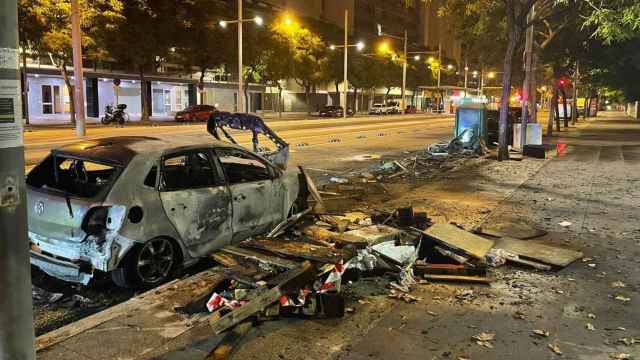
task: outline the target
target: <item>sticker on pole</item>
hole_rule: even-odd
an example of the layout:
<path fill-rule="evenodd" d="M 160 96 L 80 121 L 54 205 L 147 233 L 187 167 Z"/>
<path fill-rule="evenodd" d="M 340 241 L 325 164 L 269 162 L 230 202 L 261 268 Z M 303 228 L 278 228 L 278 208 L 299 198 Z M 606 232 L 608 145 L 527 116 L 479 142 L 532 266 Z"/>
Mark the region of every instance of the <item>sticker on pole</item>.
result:
<path fill-rule="evenodd" d="M 22 122 L 21 113 L 21 104 L 19 84 L 18 80 L 6 80 L 0 79 L 0 149 L 5 148 L 17 147 L 22 146 L 23 142 Z"/>

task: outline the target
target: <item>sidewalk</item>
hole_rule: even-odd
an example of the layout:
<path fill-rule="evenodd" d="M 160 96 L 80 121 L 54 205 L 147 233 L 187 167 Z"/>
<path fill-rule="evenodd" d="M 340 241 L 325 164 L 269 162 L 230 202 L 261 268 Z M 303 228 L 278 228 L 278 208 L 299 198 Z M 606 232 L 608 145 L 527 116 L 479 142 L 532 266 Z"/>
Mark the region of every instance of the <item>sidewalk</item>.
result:
<path fill-rule="evenodd" d="M 436 222 L 455 221 L 466 228 L 499 220 L 517 219 L 549 231 L 544 241 L 584 251 L 585 259 L 557 272 L 540 272 L 510 267 L 497 268 L 494 273 L 497 279 L 490 287 L 455 284 L 422 284 L 411 294 L 424 300 L 410 304 L 388 298 L 387 293 L 372 286 L 373 281 L 365 279 L 346 287 L 349 295 L 347 306 L 355 310 L 341 319 L 285 319 L 263 323 L 244 337 L 234 359 L 441 359 L 552 359 L 560 357 L 550 351 L 547 344 L 557 345 L 568 359 L 607 359 L 610 353 L 625 353 L 640 357 L 640 346 L 619 344 L 618 338 L 640 338 L 639 280 L 640 276 L 640 214 L 637 210 L 640 205 L 640 124 L 618 114 L 602 113 L 600 117 L 561 132 L 554 140 L 566 146 L 564 152 L 549 160 L 528 159 L 503 163 L 483 159 L 428 183 L 410 187 L 400 184 L 387 187 L 395 197 L 391 202 L 366 204 L 371 209 L 409 205 L 424 207 Z M 157 296 L 137 298 L 85 319 L 39 338 L 39 359 L 202 359 L 222 337 L 212 335 L 207 322 L 176 313 L 174 308 L 182 304 L 175 294 L 207 288 L 198 279 L 174 283 L 149 293 Z M 493 348 L 480 347 L 470 338 L 481 332 L 496 332 Z M 551 333 L 547 338 L 533 337 L 530 332 L 540 328 Z M 471 297 L 463 301 L 456 297 L 464 290 L 471 290 Z M 626 282 L 625 288 L 612 288 L 614 281 Z M 568 227 L 558 226 L 561 221 L 572 222 Z M 523 314 L 523 319 L 513 317 L 516 312 Z M 631 300 L 615 300 L 618 295 Z M 587 329 L 587 323 L 593 324 L 593 330 Z"/>

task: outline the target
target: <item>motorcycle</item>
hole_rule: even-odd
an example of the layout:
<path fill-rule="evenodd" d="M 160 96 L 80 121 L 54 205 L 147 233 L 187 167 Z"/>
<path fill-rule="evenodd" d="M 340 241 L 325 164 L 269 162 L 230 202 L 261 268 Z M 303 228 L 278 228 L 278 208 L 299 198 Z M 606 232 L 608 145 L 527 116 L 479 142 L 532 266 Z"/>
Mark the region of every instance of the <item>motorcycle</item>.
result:
<path fill-rule="evenodd" d="M 105 114 L 101 119 L 101 123 L 106 125 L 111 123 L 115 123 L 121 126 L 123 126 L 125 122 L 129 122 L 129 115 L 124 111 L 128 105 L 125 104 L 117 104 L 115 111 L 112 105 L 107 105 L 105 108 Z"/>

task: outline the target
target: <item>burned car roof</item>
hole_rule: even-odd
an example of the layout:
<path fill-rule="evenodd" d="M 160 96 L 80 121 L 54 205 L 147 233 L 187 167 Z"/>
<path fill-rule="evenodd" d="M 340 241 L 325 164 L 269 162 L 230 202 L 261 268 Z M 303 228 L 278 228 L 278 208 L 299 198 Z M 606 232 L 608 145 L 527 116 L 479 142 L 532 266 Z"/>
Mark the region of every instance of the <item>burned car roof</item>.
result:
<path fill-rule="evenodd" d="M 107 163 L 120 166 L 126 166 L 137 154 L 159 155 L 168 149 L 183 148 L 187 149 L 190 148 L 215 145 L 223 147 L 235 147 L 234 145 L 220 141 L 194 141 L 193 137 L 184 137 L 172 135 L 162 136 L 151 137 L 143 136 L 124 136 L 87 140 L 71 144 L 52 150 L 52 154 L 91 160 Z"/>

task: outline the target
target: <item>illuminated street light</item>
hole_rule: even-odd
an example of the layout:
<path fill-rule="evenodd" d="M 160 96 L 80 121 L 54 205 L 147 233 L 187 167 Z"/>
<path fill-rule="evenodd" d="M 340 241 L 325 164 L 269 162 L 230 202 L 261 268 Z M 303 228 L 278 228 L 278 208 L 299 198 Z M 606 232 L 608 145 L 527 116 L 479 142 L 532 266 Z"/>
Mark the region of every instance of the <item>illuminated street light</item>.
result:
<path fill-rule="evenodd" d="M 222 20 L 220 21 L 219 22 L 219 26 L 223 28 L 226 28 L 228 23 L 227 22 L 227 21 Z"/>
<path fill-rule="evenodd" d="M 378 52 L 382 54 L 385 54 L 391 51 L 391 49 L 388 41 L 384 41 L 380 43 L 377 48 Z"/>
<path fill-rule="evenodd" d="M 469 69 L 468 65 L 467 67 L 466 65 L 464 68 L 465 71 L 468 71 Z"/>
<path fill-rule="evenodd" d="M 488 74 L 488 78 L 493 79 L 495 76 L 496 75 L 495 72 L 489 72 Z"/>
<path fill-rule="evenodd" d="M 472 73 L 475 78 L 478 74 L 478 71 L 474 70 Z"/>
<path fill-rule="evenodd" d="M 414 60 L 418 61 L 419 59 L 420 61 L 420 55 L 415 55 L 414 58 Z"/>
<path fill-rule="evenodd" d="M 365 45 L 364 42 L 360 41 L 357 43 L 356 44 L 356 49 L 360 51 L 364 49 Z"/>
<path fill-rule="evenodd" d="M 262 26 L 264 22 L 263 18 L 259 16 L 255 16 L 253 20 L 256 25 L 261 26 Z"/>
<path fill-rule="evenodd" d="M 335 51 L 336 47 L 335 45 L 331 45 L 330 44 L 329 49 L 333 51 L 334 49 Z"/>
<path fill-rule="evenodd" d="M 433 63 L 435 59 L 433 58 L 435 57 L 429 57 L 427 60 L 428 63 Z"/>
<path fill-rule="evenodd" d="M 452 70 L 454 67 L 452 64 L 448 64 L 447 67 L 448 70 Z"/>

